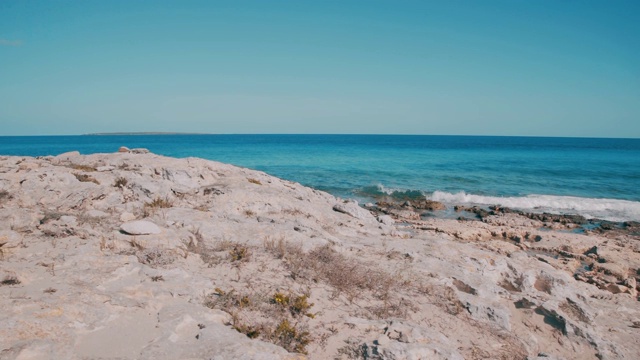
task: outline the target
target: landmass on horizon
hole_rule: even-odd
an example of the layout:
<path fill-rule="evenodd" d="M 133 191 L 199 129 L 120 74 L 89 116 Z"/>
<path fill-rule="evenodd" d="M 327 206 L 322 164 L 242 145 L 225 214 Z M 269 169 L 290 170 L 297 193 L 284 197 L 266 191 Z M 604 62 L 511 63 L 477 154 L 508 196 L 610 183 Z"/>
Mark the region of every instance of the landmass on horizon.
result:
<path fill-rule="evenodd" d="M 209 133 L 180 132 L 101 132 L 99 133 L 94 133 L 80 134 L 83 136 L 108 136 L 115 135 L 119 136 L 136 135 L 213 135 Z"/>

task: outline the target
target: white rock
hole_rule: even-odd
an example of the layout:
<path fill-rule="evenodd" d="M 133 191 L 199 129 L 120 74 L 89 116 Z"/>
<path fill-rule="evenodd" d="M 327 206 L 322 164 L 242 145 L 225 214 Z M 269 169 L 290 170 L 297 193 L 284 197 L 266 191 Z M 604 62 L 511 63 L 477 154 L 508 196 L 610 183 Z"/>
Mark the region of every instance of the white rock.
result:
<path fill-rule="evenodd" d="M 391 216 L 387 215 L 381 215 L 377 217 L 377 221 L 380 223 L 387 225 L 394 225 L 395 223 L 395 221 Z"/>
<path fill-rule="evenodd" d="M 115 166 L 107 165 L 109 166 L 100 166 L 95 169 L 99 172 L 104 172 L 111 171 L 115 169 Z"/>
<path fill-rule="evenodd" d="M 72 151 L 70 152 L 63 153 L 61 154 L 56 156 L 55 159 L 59 161 L 68 161 L 81 155 L 80 154 L 78 151 Z"/>
<path fill-rule="evenodd" d="M 120 220 L 124 222 L 127 222 L 132 221 L 136 219 L 136 216 L 133 214 L 129 212 L 123 212 L 120 216 Z"/>
<path fill-rule="evenodd" d="M 158 226 L 151 222 L 143 220 L 135 220 L 137 221 L 132 221 L 125 223 L 120 226 L 120 229 L 124 232 L 131 235 L 138 235 L 157 234 L 161 233 L 161 229 Z"/>
<path fill-rule="evenodd" d="M 145 154 L 149 153 L 149 150 L 145 148 L 133 148 L 135 149 L 131 149 L 130 151 L 135 154 Z"/>
<path fill-rule="evenodd" d="M 118 151 L 118 152 L 125 153 L 130 152 L 130 149 L 128 147 L 122 146 L 121 146 Z"/>
<path fill-rule="evenodd" d="M 369 211 L 360 207 L 357 201 L 346 201 L 348 202 L 339 203 L 334 205 L 332 210 L 339 212 L 347 214 L 355 218 L 363 220 L 371 220 L 374 218 Z"/>

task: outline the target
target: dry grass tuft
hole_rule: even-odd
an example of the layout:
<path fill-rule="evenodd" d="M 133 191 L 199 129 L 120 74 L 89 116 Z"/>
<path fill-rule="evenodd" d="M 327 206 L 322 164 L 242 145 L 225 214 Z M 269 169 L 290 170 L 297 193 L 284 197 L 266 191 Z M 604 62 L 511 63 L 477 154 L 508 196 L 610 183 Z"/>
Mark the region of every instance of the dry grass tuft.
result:
<path fill-rule="evenodd" d="M 398 279 L 394 279 L 391 275 L 372 265 L 367 265 L 353 259 L 348 258 L 334 250 L 331 245 L 325 245 L 312 250 L 304 256 L 302 260 L 312 272 L 312 278 L 324 281 L 334 288 L 336 292 L 344 294 L 351 300 L 359 296 L 360 292 L 367 291 L 371 292 L 377 299 L 386 299 L 390 297 L 390 292 L 399 287 L 400 283 Z"/>
<path fill-rule="evenodd" d="M 241 263 L 249 260 L 251 253 L 250 249 L 245 245 L 241 245 L 226 239 L 216 240 L 212 246 L 206 246 L 204 242 L 204 237 L 198 228 L 190 231 L 193 235 L 193 238 L 187 243 L 185 243 L 187 252 L 199 255 L 202 261 L 210 267 L 218 265 L 222 263 L 226 260 L 231 260 L 232 262 Z"/>
<path fill-rule="evenodd" d="M 117 177 L 113 185 L 113 187 L 120 188 L 122 189 L 126 187 L 128 183 L 128 181 L 126 178 L 122 177 Z"/>
<path fill-rule="evenodd" d="M 298 353 L 307 354 L 306 347 L 311 341 L 310 332 L 300 330 L 295 326 L 297 324 L 291 325 L 288 319 L 283 319 L 272 332 L 269 333 L 265 338 L 289 351 Z"/>
<path fill-rule="evenodd" d="M 373 264 L 368 264 L 339 253 L 330 245 L 320 246 L 308 252 L 303 251 L 301 245 L 296 246 L 288 242 L 282 237 L 277 239 L 267 238 L 264 242 L 265 250 L 283 261 L 292 278 L 296 280 L 304 280 L 316 283 L 323 282 L 332 288 L 334 299 L 343 294 L 350 303 L 366 297 L 374 303 L 363 308 L 368 312 L 364 316 L 370 316 L 374 318 L 407 317 L 410 311 L 414 312 L 418 310 L 409 299 L 411 297 L 401 295 L 419 288 L 420 284 L 414 284 L 406 278 L 408 272 L 399 272 L 395 274 L 390 274 Z M 299 298 L 300 304 L 307 299 Z"/>
<path fill-rule="evenodd" d="M 12 275 L 7 275 L 1 282 L 0 280 L 0 285 L 5 286 L 13 285 L 17 285 L 21 283 L 21 282 L 16 276 Z"/>
<path fill-rule="evenodd" d="M 236 244 L 229 252 L 229 255 L 232 262 L 244 262 L 248 261 L 251 255 L 251 252 L 249 248 L 245 245 L 240 245 Z"/>
<path fill-rule="evenodd" d="M 167 197 L 163 198 L 157 197 L 155 199 L 150 202 L 145 203 L 145 207 L 154 208 L 169 208 L 173 206 L 172 201 Z"/>
<path fill-rule="evenodd" d="M 10 200 L 12 199 L 12 195 L 6 190 L 0 190 L 0 203 L 6 200 Z"/>
<path fill-rule="evenodd" d="M 95 178 L 91 176 L 86 174 L 81 174 L 75 173 L 73 174 L 79 182 L 91 182 L 99 185 L 100 183 Z"/>
<path fill-rule="evenodd" d="M 273 255 L 278 259 L 290 259 L 294 257 L 298 257 L 303 254 L 302 244 L 295 245 L 285 240 L 284 236 L 280 236 L 280 237 L 276 239 L 269 236 L 265 238 L 263 243 L 265 250 Z"/>
<path fill-rule="evenodd" d="M 251 183 L 259 185 L 263 185 L 262 184 L 258 179 L 252 178 L 248 178 L 247 180 Z"/>
<path fill-rule="evenodd" d="M 172 201 L 167 197 L 163 198 L 157 197 L 150 202 L 145 202 L 143 209 L 143 215 L 146 217 L 152 215 L 156 210 L 164 208 L 171 208 L 173 205 Z"/>
<path fill-rule="evenodd" d="M 314 305 L 308 303 L 307 295 L 286 294 L 278 292 L 270 297 L 255 295 L 240 294 L 234 290 L 226 291 L 216 288 L 212 294 L 208 295 L 204 305 L 210 308 L 216 308 L 231 314 L 232 318 L 230 325 L 237 331 L 252 339 L 257 338 L 271 342 L 282 347 L 291 352 L 306 354 L 306 347 L 312 340 L 311 336 L 304 323 L 300 322 L 305 318 L 299 316 L 302 314 L 307 315 L 307 311 Z M 300 319 L 294 322 L 296 318 Z"/>
<path fill-rule="evenodd" d="M 155 249 L 143 249 L 139 244 L 135 244 L 131 244 L 139 250 L 136 253 L 139 262 L 154 268 L 159 267 L 163 267 L 172 264 L 176 260 L 177 256 L 173 251 L 154 248 Z"/>

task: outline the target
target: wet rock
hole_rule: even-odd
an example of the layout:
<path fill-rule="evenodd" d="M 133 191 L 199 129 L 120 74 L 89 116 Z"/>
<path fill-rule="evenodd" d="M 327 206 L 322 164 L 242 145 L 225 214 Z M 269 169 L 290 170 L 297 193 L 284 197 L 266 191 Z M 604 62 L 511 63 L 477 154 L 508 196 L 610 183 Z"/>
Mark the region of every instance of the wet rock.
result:
<path fill-rule="evenodd" d="M 411 201 L 411 205 L 416 209 L 432 211 L 446 210 L 446 206 L 442 203 L 437 201 L 428 200 L 426 199 L 424 200 L 417 200 Z"/>
<path fill-rule="evenodd" d="M 158 226 L 151 222 L 143 220 L 139 220 L 135 221 L 132 221 L 125 223 L 120 226 L 120 229 L 124 232 L 130 235 L 140 235 L 157 234 L 161 233 L 161 229 Z"/>

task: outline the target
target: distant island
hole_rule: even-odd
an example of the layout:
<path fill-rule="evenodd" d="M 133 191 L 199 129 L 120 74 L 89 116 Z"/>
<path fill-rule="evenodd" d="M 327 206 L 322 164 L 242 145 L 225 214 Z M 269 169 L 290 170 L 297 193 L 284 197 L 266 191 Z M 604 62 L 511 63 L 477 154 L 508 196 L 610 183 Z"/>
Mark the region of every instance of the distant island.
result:
<path fill-rule="evenodd" d="M 95 133 L 83 134 L 83 136 L 98 136 L 119 135 L 208 135 L 204 133 L 195 133 L 173 132 L 108 132 L 106 133 Z"/>

